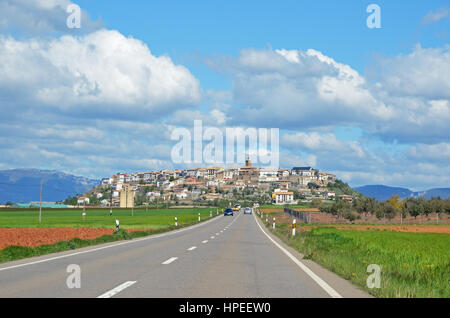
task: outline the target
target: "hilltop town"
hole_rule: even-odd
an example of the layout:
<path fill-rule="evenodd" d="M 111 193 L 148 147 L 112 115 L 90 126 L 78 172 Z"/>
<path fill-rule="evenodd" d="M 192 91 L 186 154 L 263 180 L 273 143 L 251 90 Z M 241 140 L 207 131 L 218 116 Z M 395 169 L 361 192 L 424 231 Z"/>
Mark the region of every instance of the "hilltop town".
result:
<path fill-rule="evenodd" d="M 261 204 L 295 204 L 302 200 L 311 200 L 315 198 L 326 200 L 334 200 L 337 194 L 343 199 L 351 201 L 353 196 L 341 192 L 336 194 L 335 187 L 337 181 L 334 174 L 320 171 L 311 167 L 295 167 L 291 169 L 258 168 L 252 165 L 251 160 L 247 159 L 244 167 L 227 169 L 216 167 L 138 172 L 129 174 L 125 173 L 118 173 L 101 180 L 101 185 L 93 188 L 89 193 L 71 199 L 71 202 L 66 203 L 76 205 L 96 205 L 126 208 L 155 204 L 196 205 L 217 205 L 222 200 L 232 201 L 241 200 L 246 200 Z"/>

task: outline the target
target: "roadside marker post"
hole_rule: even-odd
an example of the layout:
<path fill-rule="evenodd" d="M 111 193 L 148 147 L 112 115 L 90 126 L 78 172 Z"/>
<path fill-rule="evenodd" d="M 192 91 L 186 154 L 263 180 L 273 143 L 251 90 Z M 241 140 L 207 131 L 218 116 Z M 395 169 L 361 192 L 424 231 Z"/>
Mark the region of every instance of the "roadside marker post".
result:
<path fill-rule="evenodd" d="M 275 218 L 273 218 L 273 229 L 275 229 Z"/>
<path fill-rule="evenodd" d="M 296 226 L 296 219 L 293 219 L 292 231 L 292 235 L 295 236 Z"/>
<path fill-rule="evenodd" d="M 116 230 L 118 233 L 119 229 L 119 221 L 120 220 L 116 219 Z"/>
<path fill-rule="evenodd" d="M 199 212 L 198 214 L 198 221 L 200 222 L 201 221 L 200 214 Z"/>
<path fill-rule="evenodd" d="M 220 214 L 218 213 L 218 209 L 216 209 L 216 215 Z"/>
<path fill-rule="evenodd" d="M 175 227 L 179 226 L 177 224 L 177 217 L 175 217 Z"/>
<path fill-rule="evenodd" d="M 212 211 L 210 211 L 210 217 L 212 217 Z"/>

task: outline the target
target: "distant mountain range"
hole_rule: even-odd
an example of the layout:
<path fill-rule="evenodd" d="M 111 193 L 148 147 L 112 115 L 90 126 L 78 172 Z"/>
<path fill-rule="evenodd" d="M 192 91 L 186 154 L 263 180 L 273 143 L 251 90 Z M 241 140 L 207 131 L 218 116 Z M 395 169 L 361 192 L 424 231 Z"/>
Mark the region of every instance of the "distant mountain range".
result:
<path fill-rule="evenodd" d="M 100 180 L 91 179 L 77 176 L 57 171 L 50 170 L 28 169 L 15 169 L 11 170 L 0 170 L 0 205 L 9 201 L 15 203 L 27 203 L 31 201 L 40 201 L 40 181 L 44 180 L 42 200 L 51 202 L 62 201 L 71 196 L 85 193 L 100 183 Z"/>
<path fill-rule="evenodd" d="M 394 195 L 398 194 L 400 198 L 417 197 L 423 197 L 427 199 L 440 196 L 442 199 L 446 199 L 450 197 L 450 188 L 437 188 L 424 191 L 419 191 L 415 192 L 410 190 L 410 189 L 398 187 L 393 187 L 382 185 L 368 185 L 354 188 L 357 191 L 368 197 L 373 197 L 377 200 L 383 201 L 388 199 Z"/>

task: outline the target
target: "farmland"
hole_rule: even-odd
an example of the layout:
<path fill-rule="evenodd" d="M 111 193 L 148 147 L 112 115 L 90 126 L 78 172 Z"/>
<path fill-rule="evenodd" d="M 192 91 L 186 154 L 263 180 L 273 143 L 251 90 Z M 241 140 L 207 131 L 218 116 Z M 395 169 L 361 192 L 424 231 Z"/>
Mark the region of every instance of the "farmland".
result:
<path fill-rule="evenodd" d="M 36 256 L 68 250 L 86 246 L 139 237 L 163 232 L 197 223 L 199 212 L 202 221 L 210 218 L 210 210 L 214 218 L 216 210 L 211 208 L 195 209 L 138 209 L 134 210 L 128 209 L 114 209 L 111 217 L 108 209 L 86 209 L 86 216 L 82 216 L 82 209 L 47 209 L 42 211 L 42 219 L 39 224 L 39 211 L 27 209 L 0 211 L 0 263 L 32 256 Z M 120 221 L 120 232 L 115 232 L 115 219 Z M 177 217 L 177 227 L 175 227 L 175 217 Z"/>
<path fill-rule="evenodd" d="M 210 211 L 216 212 L 216 208 L 199 208 L 197 209 L 150 209 L 147 211 L 144 209 L 114 209 L 112 217 L 109 216 L 109 209 L 86 209 L 86 216 L 82 217 L 82 209 L 46 209 L 42 211 L 42 222 L 39 224 L 39 210 L 34 209 L 32 210 L 26 209 L 16 210 L 0 211 L 0 228 L 40 228 L 71 227 L 78 228 L 82 227 L 101 228 L 115 228 L 115 220 L 119 219 L 121 228 L 126 229 L 155 229 L 165 227 L 174 224 L 174 218 L 177 217 L 179 225 L 192 222 L 198 219 L 198 213 L 201 213 L 201 218 L 205 218 L 209 217 Z"/>
<path fill-rule="evenodd" d="M 279 223 L 273 232 L 289 245 L 293 247 L 303 254 L 306 259 L 311 259 L 372 294 L 379 297 L 450 297 L 450 235 L 441 233 L 424 233 L 400 232 L 383 228 L 378 229 L 373 226 L 363 229 L 354 230 L 350 227 L 337 229 L 333 225 L 325 226 L 299 226 L 296 237 L 291 236 L 290 223 L 287 221 Z M 378 264 L 381 268 L 381 288 L 369 289 L 366 284 L 366 280 L 369 275 L 366 271 L 369 264 Z M 442 227 L 435 227 L 439 231 Z"/>

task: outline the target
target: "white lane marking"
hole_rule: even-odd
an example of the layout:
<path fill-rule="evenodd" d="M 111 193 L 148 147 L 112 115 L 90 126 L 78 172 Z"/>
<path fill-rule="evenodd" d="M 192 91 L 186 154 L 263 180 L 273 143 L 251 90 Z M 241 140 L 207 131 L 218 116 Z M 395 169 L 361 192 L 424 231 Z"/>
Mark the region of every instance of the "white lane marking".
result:
<path fill-rule="evenodd" d="M 269 236 L 261 226 L 254 215 L 257 224 L 263 233 L 280 249 L 295 263 L 308 275 L 333 298 L 343 298 L 339 293 L 330 286 L 323 280 L 312 271 L 305 265 L 301 262 L 294 256 Z"/>
<path fill-rule="evenodd" d="M 136 283 L 136 281 L 128 281 L 124 283 L 105 293 L 97 297 L 98 298 L 110 298 L 117 294 L 123 290 L 127 288 Z"/>
<path fill-rule="evenodd" d="M 209 238 L 213 239 L 216 237 L 212 236 Z"/>
<path fill-rule="evenodd" d="M 208 241 L 209 240 L 206 240 L 202 241 L 202 243 L 207 243 Z"/>
<path fill-rule="evenodd" d="M 155 239 L 176 234 L 186 231 L 191 230 L 196 228 L 207 224 L 218 219 L 213 217 L 213 219 L 182 229 L 161 234 L 157 235 L 150 235 L 147 237 L 122 242 L 109 245 L 84 251 L 72 253 L 70 254 L 53 257 L 37 261 L 10 266 L 8 267 L 0 268 L 0 271 L 22 267 L 46 262 L 60 259 L 83 254 L 97 251 L 113 247 L 115 247 L 127 244 L 140 242 L 141 241 Z M 218 216 L 223 218 L 223 215 Z"/>
<path fill-rule="evenodd" d="M 197 248 L 196 246 L 193 246 L 189 248 L 186 250 L 191 251 Z"/>
<path fill-rule="evenodd" d="M 218 234 L 220 233 L 216 233 L 216 236 L 220 235 Z"/>
<path fill-rule="evenodd" d="M 179 258 L 177 257 L 172 257 L 170 258 L 161 264 L 166 265 L 167 265 L 173 262 Z"/>

